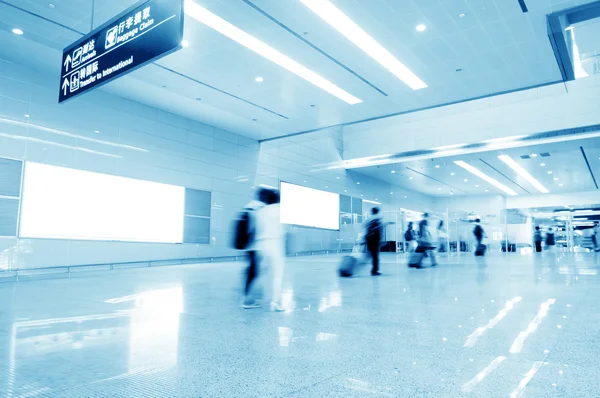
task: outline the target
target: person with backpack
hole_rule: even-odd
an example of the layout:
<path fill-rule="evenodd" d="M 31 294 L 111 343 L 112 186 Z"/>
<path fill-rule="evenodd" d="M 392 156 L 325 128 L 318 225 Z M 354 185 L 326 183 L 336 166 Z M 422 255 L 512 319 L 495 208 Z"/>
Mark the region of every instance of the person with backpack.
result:
<path fill-rule="evenodd" d="M 269 267 L 271 271 L 273 285 L 272 292 L 271 311 L 284 311 L 281 301 L 282 292 L 283 276 L 285 264 L 285 231 L 280 221 L 280 197 L 278 191 L 270 189 L 262 188 L 259 193 L 260 200 L 266 205 L 256 210 L 256 222 L 255 245 L 259 255 L 259 262 L 261 266 Z"/>
<path fill-rule="evenodd" d="M 485 235 L 484 229 L 481 225 L 481 221 L 478 217 L 475 221 L 475 226 L 473 232 L 474 235 L 476 240 L 476 246 L 475 255 L 478 256 L 483 256 L 485 255 L 486 247 L 482 242 Z"/>
<path fill-rule="evenodd" d="M 380 209 L 374 206 L 371 210 L 372 218 L 366 223 L 365 234 L 365 242 L 372 259 L 372 266 L 371 275 L 375 276 L 382 275 L 379 271 L 379 266 L 380 248 L 383 228 L 381 218 L 379 214 Z"/>
<path fill-rule="evenodd" d="M 245 272 L 244 297 L 242 306 L 246 309 L 258 308 L 261 306 L 255 296 L 251 294 L 252 290 L 252 286 L 259 274 L 259 254 L 256 249 L 255 239 L 256 237 L 256 211 L 266 205 L 261 199 L 265 200 L 265 194 L 258 190 L 256 199 L 251 201 L 246 205 L 236 221 L 234 228 L 234 249 L 247 251 L 248 265 Z"/>
<path fill-rule="evenodd" d="M 534 236 L 535 252 L 538 253 L 542 252 L 542 234 L 541 230 L 539 226 L 536 226 L 535 229 Z"/>

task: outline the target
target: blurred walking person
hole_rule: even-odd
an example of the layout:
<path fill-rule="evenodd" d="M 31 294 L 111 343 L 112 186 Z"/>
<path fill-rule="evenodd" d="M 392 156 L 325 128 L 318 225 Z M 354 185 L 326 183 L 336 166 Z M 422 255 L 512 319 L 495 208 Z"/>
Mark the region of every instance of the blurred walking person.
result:
<path fill-rule="evenodd" d="M 407 249 L 406 247 L 407 252 L 412 253 L 416 248 L 417 244 L 415 236 L 415 232 L 413 227 L 413 223 L 412 221 L 408 223 L 407 229 L 404 234 L 404 238 L 407 245 Z"/>
<path fill-rule="evenodd" d="M 272 292 L 271 311 L 281 311 L 285 310 L 281 306 L 281 298 L 283 279 L 283 275 L 285 264 L 285 232 L 280 220 L 279 192 L 270 189 L 262 188 L 259 191 L 259 200 L 265 204 L 256 210 L 256 224 L 255 247 L 258 254 L 258 264 L 262 267 L 269 267 L 272 275 Z"/>
<path fill-rule="evenodd" d="M 478 217 L 475 221 L 475 226 L 473 232 L 474 235 L 476 240 L 476 245 L 475 256 L 484 256 L 487 248 L 486 247 L 483 243 L 483 240 L 485 236 L 485 232 L 482 226 L 481 225 L 481 221 Z"/>
<path fill-rule="evenodd" d="M 371 219 L 367 222 L 365 230 L 365 240 L 368 252 L 370 253 L 372 260 L 372 266 L 371 275 L 375 276 L 382 275 L 379 271 L 380 249 L 381 245 L 382 231 L 383 227 L 380 215 L 379 214 L 380 209 L 374 206 L 371 210 Z"/>
<path fill-rule="evenodd" d="M 440 252 L 446 252 L 447 250 L 447 245 L 448 235 L 443 220 L 440 220 L 440 221 L 437 228 L 437 234 L 439 247 L 438 250 Z"/>
<path fill-rule="evenodd" d="M 535 229 L 534 236 L 535 252 L 538 253 L 542 252 L 542 235 L 541 230 L 539 226 L 536 226 Z"/>
<path fill-rule="evenodd" d="M 265 206 L 265 203 L 261 201 L 261 192 L 259 191 L 256 199 L 251 201 L 246 205 L 236 221 L 234 229 L 234 248 L 238 250 L 245 250 L 248 258 L 248 265 L 245 271 L 244 298 L 242 306 L 247 309 L 259 308 L 260 304 L 256 298 L 257 294 L 253 294 L 253 285 L 260 272 L 259 267 L 259 254 L 256 249 L 256 214 L 257 210 Z"/>
<path fill-rule="evenodd" d="M 554 231 L 552 227 L 549 227 L 547 232 L 546 233 L 545 246 L 545 250 L 553 253 L 556 242 L 555 241 L 555 235 Z"/>
<path fill-rule="evenodd" d="M 436 248 L 432 243 L 432 238 L 428 226 L 428 222 L 429 214 L 424 212 L 422 220 L 418 223 L 418 244 L 414 254 L 411 257 L 409 261 L 409 267 L 422 268 L 422 262 L 425 257 L 429 258 L 432 267 L 437 265 L 434 249 Z"/>

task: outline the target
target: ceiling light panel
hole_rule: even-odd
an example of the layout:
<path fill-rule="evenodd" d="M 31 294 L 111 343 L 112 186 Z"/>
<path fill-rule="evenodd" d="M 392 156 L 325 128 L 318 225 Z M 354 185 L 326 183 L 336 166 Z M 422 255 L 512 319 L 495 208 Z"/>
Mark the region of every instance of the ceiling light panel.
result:
<path fill-rule="evenodd" d="M 309 69 L 258 39 L 233 25 L 191 0 L 185 0 L 185 13 L 189 16 L 242 45 L 291 72 L 338 98 L 351 105 L 357 104 L 363 101 L 347 92 L 313 71 Z"/>
<path fill-rule="evenodd" d="M 547 189 L 536 179 L 521 166 L 508 155 L 499 155 L 498 158 L 516 172 L 520 176 L 525 179 L 535 187 L 539 192 L 544 193 L 549 193 L 549 190 Z"/>
<path fill-rule="evenodd" d="M 459 166 L 480 178 L 501 190 L 507 194 L 511 196 L 516 196 L 517 194 L 516 192 L 501 183 L 500 182 L 484 173 L 477 168 L 468 164 L 463 161 L 455 161 L 454 163 Z"/>
<path fill-rule="evenodd" d="M 352 20 L 328 0 L 299 0 L 308 8 L 375 60 L 385 68 L 414 90 L 422 89 L 428 86 L 407 67 Z"/>

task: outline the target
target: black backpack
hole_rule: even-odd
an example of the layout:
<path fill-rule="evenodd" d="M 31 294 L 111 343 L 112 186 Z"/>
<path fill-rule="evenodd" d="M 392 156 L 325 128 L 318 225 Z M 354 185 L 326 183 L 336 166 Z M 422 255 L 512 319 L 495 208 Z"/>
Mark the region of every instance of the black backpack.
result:
<path fill-rule="evenodd" d="M 245 210 L 240 213 L 238 217 L 234 222 L 234 232 L 233 247 L 238 250 L 243 250 L 247 248 L 254 239 L 254 231 L 251 226 L 251 218 L 252 216 L 250 211 Z"/>
<path fill-rule="evenodd" d="M 404 234 L 405 241 L 408 242 L 413 240 L 413 236 L 412 231 L 407 229 Z"/>

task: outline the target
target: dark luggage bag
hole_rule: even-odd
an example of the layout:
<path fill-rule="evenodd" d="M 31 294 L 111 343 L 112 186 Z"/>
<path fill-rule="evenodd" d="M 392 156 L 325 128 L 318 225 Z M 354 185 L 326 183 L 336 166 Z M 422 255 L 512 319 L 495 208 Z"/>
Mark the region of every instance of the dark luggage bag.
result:
<path fill-rule="evenodd" d="M 475 256 L 484 256 L 487 248 L 486 245 L 482 244 L 478 244 L 476 249 L 475 252 Z"/>
<path fill-rule="evenodd" d="M 350 255 L 343 257 L 338 270 L 340 277 L 352 277 L 358 264 L 357 257 Z"/>

